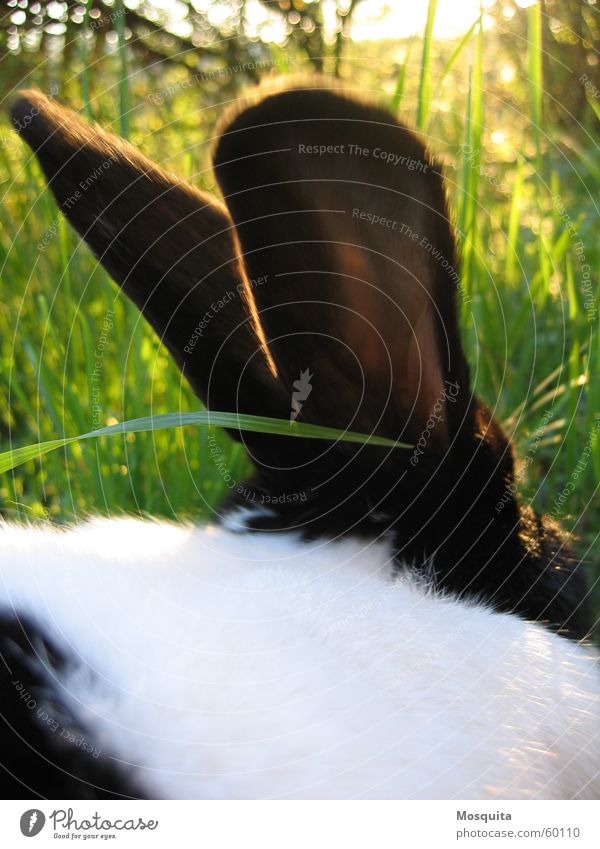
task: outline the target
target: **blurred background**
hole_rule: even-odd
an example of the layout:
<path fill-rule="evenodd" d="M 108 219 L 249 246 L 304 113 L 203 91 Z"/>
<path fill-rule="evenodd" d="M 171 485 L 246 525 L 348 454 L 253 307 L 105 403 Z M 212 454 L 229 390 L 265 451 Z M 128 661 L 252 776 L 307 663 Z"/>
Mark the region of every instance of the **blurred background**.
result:
<path fill-rule="evenodd" d="M 209 159 L 214 127 L 225 106 L 268 75 L 317 71 L 338 76 L 418 129 L 443 162 L 461 252 L 463 336 L 477 390 L 513 436 L 520 456 L 518 487 L 537 509 L 552 513 L 577 538 L 578 551 L 599 572 L 597 487 L 600 479 L 600 344 L 598 308 L 600 149 L 600 3 L 595 0 L 415 0 L 385 3 L 378 0 L 189 0 L 49 2 L 38 0 L 2 0 L 0 7 L 0 75 L 4 106 L 19 87 L 37 85 L 126 137 L 165 167 L 209 190 L 215 190 Z M 2 113 L 0 130 L 0 451 L 145 415 L 198 409 L 198 405 L 155 337 L 58 214 L 38 168 Z M 9 518 L 67 521 L 90 512 L 134 512 L 175 517 L 210 515 L 229 486 L 222 470 L 241 483 L 248 469 L 245 453 L 222 433 L 182 428 L 76 444 L 0 476 L 0 513 Z"/>

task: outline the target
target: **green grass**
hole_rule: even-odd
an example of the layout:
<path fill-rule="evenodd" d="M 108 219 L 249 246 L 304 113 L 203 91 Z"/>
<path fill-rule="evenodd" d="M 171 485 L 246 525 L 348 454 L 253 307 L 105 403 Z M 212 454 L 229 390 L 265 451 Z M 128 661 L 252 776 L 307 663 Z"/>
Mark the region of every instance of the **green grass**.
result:
<path fill-rule="evenodd" d="M 596 270 L 600 267 L 595 201 L 600 190 L 600 155 L 583 133 L 570 135 L 545 123 L 539 7 L 531 7 L 524 72 L 505 82 L 498 77 L 504 58 L 492 49 L 477 20 L 464 38 L 454 43 L 435 42 L 431 27 L 436 8 L 432 1 L 426 38 L 420 42 L 350 45 L 343 68 L 346 77 L 419 127 L 445 164 L 449 194 L 462 253 L 461 322 L 476 389 L 513 436 L 521 457 L 533 459 L 519 466 L 519 489 L 538 509 L 551 512 L 579 538 L 579 552 L 598 567 L 597 488 L 600 477 L 600 343 Z M 105 335 L 98 399 L 100 426 L 149 415 L 193 411 L 199 406 L 156 338 L 59 216 L 35 162 L 4 122 L 0 134 L 0 393 L 5 402 L 0 411 L 0 450 L 89 431 L 94 425 L 91 381 L 95 349 Z M 228 489 L 221 470 L 213 460 L 216 444 L 234 481 L 242 481 L 250 468 L 243 449 L 217 430 L 215 437 L 202 429 L 180 428 L 74 444 L 0 477 L 0 507 L 7 517 L 25 519 L 48 516 L 60 522 L 91 512 L 133 511 L 169 516 L 208 516 Z M 161 103 L 148 99 L 155 90 L 185 80 L 175 69 L 159 78 L 139 73 L 128 80 L 127 52 L 121 39 L 114 54 L 101 57 L 85 75 L 76 66 L 64 86 L 65 98 L 118 129 L 168 168 L 211 190 L 214 186 L 207 159 L 213 129 L 222 109 L 206 105 L 200 88 L 181 87 Z M 585 290 L 584 264 L 591 268 L 591 293 Z M 45 251 L 36 250 L 45 233 L 50 234 Z M 43 66 L 34 82 L 43 84 Z M 76 53 L 82 63 L 87 50 Z"/>

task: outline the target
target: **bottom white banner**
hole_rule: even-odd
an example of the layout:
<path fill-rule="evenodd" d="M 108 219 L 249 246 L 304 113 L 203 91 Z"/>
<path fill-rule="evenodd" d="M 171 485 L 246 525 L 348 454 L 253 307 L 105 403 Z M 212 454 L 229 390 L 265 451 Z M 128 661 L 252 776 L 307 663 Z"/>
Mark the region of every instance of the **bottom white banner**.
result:
<path fill-rule="evenodd" d="M 569 802 L 557 801 L 484 803 L 480 802 L 374 801 L 205 801 L 197 802 L 163 801 L 51 802 L 26 800 L 0 802 L 0 845 L 4 848 L 24 845 L 24 841 L 34 838 L 38 846 L 70 842 L 103 844 L 117 842 L 119 846 L 168 846 L 167 841 L 186 841 L 181 845 L 206 845 L 213 849 L 247 847 L 298 849 L 342 846 L 346 849 L 387 848 L 436 849 L 453 846 L 477 849 L 488 846 L 541 847 L 575 847 L 579 849 L 598 849 L 600 845 L 600 801 Z"/>

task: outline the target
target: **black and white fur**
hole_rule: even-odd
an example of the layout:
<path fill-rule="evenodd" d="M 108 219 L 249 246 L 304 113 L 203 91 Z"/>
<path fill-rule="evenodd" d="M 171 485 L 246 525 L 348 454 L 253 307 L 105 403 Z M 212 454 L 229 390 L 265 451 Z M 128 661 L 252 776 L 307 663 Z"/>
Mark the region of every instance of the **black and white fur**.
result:
<path fill-rule="evenodd" d="M 472 394 L 456 318 L 456 252 L 438 166 L 418 138 L 385 112 L 318 79 L 262 90 L 225 118 L 215 147 L 214 170 L 225 204 L 160 169 L 123 141 L 93 126 L 36 91 L 23 92 L 12 108 L 13 122 L 39 159 L 60 207 L 122 289 L 142 310 L 208 408 L 289 418 L 294 383 L 308 368 L 313 384 L 299 411 L 299 420 L 381 435 L 424 446 L 420 452 L 238 432 L 254 462 L 254 477 L 232 495 L 218 522 L 202 527 L 129 519 L 93 520 L 68 529 L 3 525 L 0 530 L 1 784 L 4 796 L 226 798 L 594 798 L 600 797 L 600 678 L 597 653 L 586 640 L 592 628 L 585 577 L 560 528 L 516 500 L 511 445 L 488 409 Z M 362 212 L 409 225 L 417 240 L 371 221 Z M 375 147 L 421 164 L 412 171 L 372 155 Z M 235 293 L 197 335 L 198 321 L 228 292 Z M 74 205 L 67 202 L 82 181 L 102 171 Z"/>

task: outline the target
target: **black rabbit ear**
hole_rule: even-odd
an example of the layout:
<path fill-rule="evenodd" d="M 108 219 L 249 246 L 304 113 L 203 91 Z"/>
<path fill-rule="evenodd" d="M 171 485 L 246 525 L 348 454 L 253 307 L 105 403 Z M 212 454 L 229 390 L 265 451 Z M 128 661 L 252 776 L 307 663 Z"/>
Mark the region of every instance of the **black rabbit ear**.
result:
<path fill-rule="evenodd" d="M 129 144 L 98 127 L 85 124 L 75 114 L 37 91 L 23 91 L 11 109 L 12 123 L 37 156 L 61 210 L 93 250 L 106 269 L 138 307 L 163 340 L 197 393 L 215 409 L 269 413 L 268 403 L 277 397 L 276 371 L 260 336 L 260 327 L 246 307 L 251 292 L 228 211 L 213 198 L 158 168 Z"/>
<path fill-rule="evenodd" d="M 455 300 L 458 283 L 456 253 L 440 173 L 419 139 L 384 111 L 319 84 L 311 83 L 266 95 L 226 121 L 215 149 L 215 172 L 238 233 L 250 275 L 269 281 L 254 293 L 270 347 L 284 383 L 291 388 L 307 368 L 312 376 L 312 392 L 303 403 L 301 417 L 321 423 L 396 436 L 402 433 L 415 436 L 434 413 L 433 437 L 445 442 L 458 408 L 456 396 L 468 397 L 468 372 L 458 336 Z"/>

